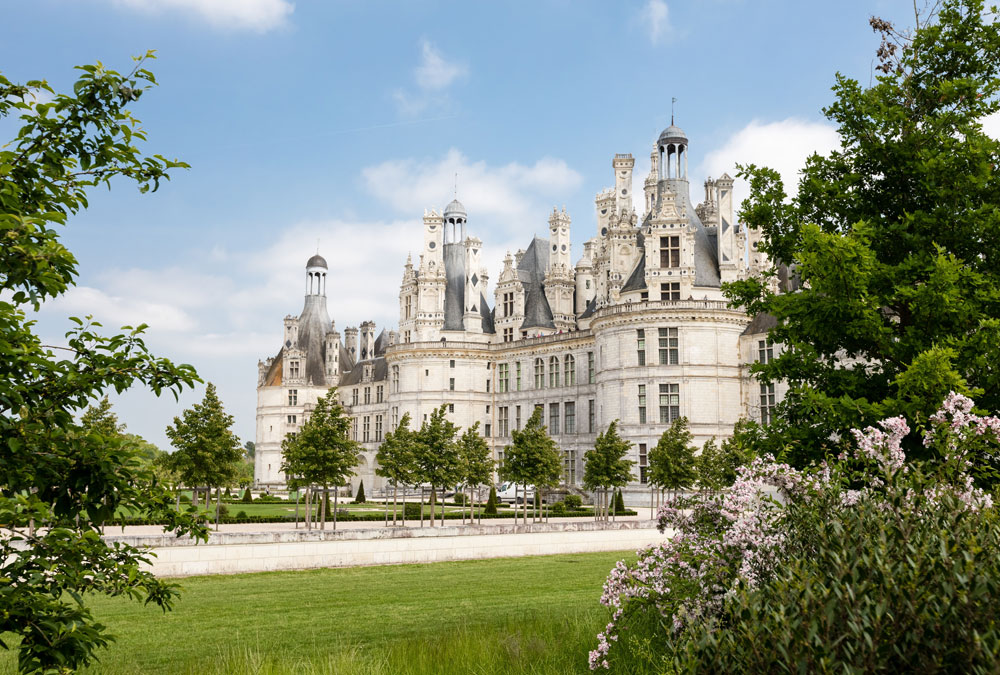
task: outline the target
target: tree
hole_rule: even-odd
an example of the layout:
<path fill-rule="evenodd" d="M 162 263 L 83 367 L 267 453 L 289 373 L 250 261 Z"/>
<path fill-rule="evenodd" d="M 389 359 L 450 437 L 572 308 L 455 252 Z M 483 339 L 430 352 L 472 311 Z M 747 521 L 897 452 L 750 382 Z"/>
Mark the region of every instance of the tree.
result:
<path fill-rule="evenodd" d="M 497 498 L 495 486 L 491 486 L 489 494 L 483 513 L 487 515 L 497 515 Z"/>
<path fill-rule="evenodd" d="M 512 442 L 505 450 L 503 463 L 500 470 L 501 478 L 523 486 L 525 498 L 523 518 L 526 523 L 527 509 L 527 487 L 531 485 L 535 486 L 536 493 L 543 488 L 557 484 L 561 473 L 561 458 L 555 442 L 548 434 L 546 428 L 542 423 L 542 407 L 536 407 L 523 429 L 511 431 Z"/>
<path fill-rule="evenodd" d="M 354 503 L 360 504 L 366 502 L 366 498 L 364 488 L 363 480 L 360 481 L 358 490 L 355 496 Z"/>
<path fill-rule="evenodd" d="M 213 383 L 208 383 L 203 401 L 182 412 L 165 431 L 175 450 L 170 456 L 169 465 L 181 478 L 184 483 L 196 490 L 203 484 L 209 490 L 232 484 L 238 476 L 240 463 L 243 457 L 243 450 L 238 438 L 231 430 L 235 418 L 226 413 Z M 216 506 L 216 526 L 218 526 L 219 504 L 217 499 Z"/>
<path fill-rule="evenodd" d="M 733 435 L 724 440 L 719 451 L 720 472 L 719 473 L 720 487 L 729 487 L 736 481 L 738 469 L 749 464 L 755 456 L 755 448 L 760 446 L 761 427 L 757 423 L 742 417 L 734 427 Z"/>
<path fill-rule="evenodd" d="M 713 437 L 704 443 L 701 452 L 695 459 L 695 466 L 699 488 L 706 491 L 715 491 L 721 489 L 724 484 L 723 474 L 724 470 L 723 459 L 715 438 Z"/>
<path fill-rule="evenodd" d="M 691 487 L 696 477 L 696 468 L 694 451 L 691 445 L 693 437 L 688 428 L 688 421 L 686 417 L 679 417 L 672 422 L 670 427 L 662 434 L 656 446 L 649 452 L 648 461 L 649 465 L 648 470 L 649 482 L 663 490 L 671 490 L 675 495 L 678 490 Z"/>
<path fill-rule="evenodd" d="M 985 408 L 1000 408 L 1000 210 L 1000 180 L 996 171 L 1000 142 L 984 134 L 982 120 L 1000 110 L 1000 30 L 981 0 L 942 0 L 934 16 L 918 16 L 914 33 L 904 34 L 884 20 L 872 17 L 871 26 L 881 37 L 875 83 L 867 87 L 838 73 L 834 102 L 823 110 L 840 134 L 840 148 L 826 156 L 814 155 L 806 162 L 796 194 L 790 200 L 776 171 L 752 165 L 741 167 L 740 175 L 750 181 L 751 195 L 742 205 L 741 220 L 761 233 L 758 248 L 783 265 L 756 278 L 732 282 L 723 289 L 732 302 L 755 314 L 768 313 L 778 321 L 769 338 L 784 348 L 770 363 L 756 364 L 750 371 L 764 382 L 786 380 L 790 388 L 775 422 L 766 429 L 763 448 L 800 466 L 838 453 L 853 428 L 863 428 L 884 417 L 906 415 L 922 427 L 948 391 L 975 393 Z M 776 293 L 777 277 L 788 268 L 799 281 L 797 292 Z M 913 431 L 905 445 L 916 457 L 928 457 Z M 997 461 L 979 456 L 980 465 Z"/>
<path fill-rule="evenodd" d="M 473 499 L 473 491 L 480 486 L 492 483 L 494 464 L 487 441 L 479 434 L 479 421 L 466 430 L 458 440 L 459 468 L 459 479 L 469 491 L 470 521 L 472 517 Z"/>
<path fill-rule="evenodd" d="M 111 409 L 111 405 L 108 397 L 104 396 L 97 404 L 88 406 L 80 418 L 80 427 L 90 433 L 96 433 L 108 437 L 118 436 L 125 433 L 126 426 L 119 423 L 117 416 Z"/>
<path fill-rule="evenodd" d="M 618 420 L 613 420 L 605 431 L 598 434 L 594 448 L 587 451 L 584 456 L 585 464 L 583 484 L 586 489 L 597 491 L 598 498 L 595 504 L 595 517 L 608 519 L 611 504 L 607 494 L 610 489 L 625 486 L 632 478 L 631 469 L 635 462 L 625 459 L 632 446 L 630 442 L 621 438 L 617 430 Z"/>
<path fill-rule="evenodd" d="M 255 441 L 246 441 L 244 444 L 245 456 L 252 464 L 255 458 Z"/>
<path fill-rule="evenodd" d="M 436 488 L 455 484 L 459 479 L 459 458 L 455 438 L 457 427 L 445 417 L 448 404 L 443 404 L 431 413 L 429 420 L 425 421 L 417 432 L 414 446 L 414 474 L 416 482 L 429 484 L 431 488 L 431 498 L 432 504 L 436 502 Z M 435 513 L 432 507 L 430 524 L 433 528 L 435 522 Z"/>
<path fill-rule="evenodd" d="M 405 412 L 397 427 L 392 431 L 387 433 L 376 454 L 376 474 L 386 479 L 393 486 L 393 526 L 397 521 L 398 486 L 410 483 L 413 479 L 414 465 L 414 453 L 415 433 L 409 429 L 410 419 L 410 414 Z"/>
<path fill-rule="evenodd" d="M 148 552 L 123 543 L 111 548 L 97 535 L 120 508 L 165 522 L 168 530 L 205 537 L 205 526 L 171 508 L 170 494 L 152 482 L 152 474 L 119 435 L 84 428 L 75 418 L 91 401 L 109 391 L 122 392 L 136 384 L 175 394 L 198 381 L 194 368 L 150 355 L 143 341 L 144 325 L 124 328 L 121 334 L 101 335 L 99 323 L 77 317 L 62 346 L 43 344 L 27 314 L 71 288 L 79 271 L 76 259 L 60 241 L 61 230 L 86 205 L 89 188 L 112 184 L 121 177 L 135 181 L 141 191 L 155 190 L 171 169 L 187 165 L 139 152 L 146 133 L 128 109 L 155 81 L 143 64 L 149 53 L 125 76 L 99 65 L 82 66 L 72 95 L 56 94 L 44 80 L 15 84 L 0 74 L 0 118 L 18 114 L 24 123 L 13 141 L 0 145 L 0 444 L 0 519 L 10 534 L 0 540 L 0 632 L 18 635 L 18 669 L 23 672 L 76 670 L 92 661 L 96 650 L 114 638 L 94 619 L 84 602 L 89 593 L 129 596 L 169 608 L 178 589 L 157 579 L 144 566 Z M 54 94 L 51 102 L 36 102 L 32 89 Z"/>
<path fill-rule="evenodd" d="M 325 495 L 329 487 L 339 488 L 347 483 L 359 461 L 360 445 L 350 438 L 350 419 L 338 400 L 336 388 L 331 388 L 326 395 L 318 400 L 314 408 L 296 435 L 288 434 L 282 444 L 283 457 L 281 470 L 296 487 L 304 485 L 311 491 L 311 486 L 320 485 Z M 334 489 L 335 498 L 333 526 L 336 530 L 339 489 Z M 326 509 L 320 508 L 320 529 L 325 529 Z M 305 511 L 309 513 L 308 497 Z M 307 528 L 312 524 L 307 520 Z"/>

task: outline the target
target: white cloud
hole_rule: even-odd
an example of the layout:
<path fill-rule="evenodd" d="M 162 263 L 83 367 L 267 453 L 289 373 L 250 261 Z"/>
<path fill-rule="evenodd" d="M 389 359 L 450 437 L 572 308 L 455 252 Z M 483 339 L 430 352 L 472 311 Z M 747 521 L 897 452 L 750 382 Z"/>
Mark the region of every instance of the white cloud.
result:
<path fill-rule="evenodd" d="M 649 0 L 641 11 L 640 19 L 646 30 L 651 43 L 656 44 L 664 35 L 670 31 L 669 16 L 669 8 L 664 0 Z"/>
<path fill-rule="evenodd" d="M 421 59 L 414 72 L 415 91 L 399 88 L 391 93 L 400 113 L 406 116 L 414 116 L 433 106 L 444 107 L 449 101 L 447 89 L 458 80 L 468 75 L 468 67 L 463 63 L 447 60 L 435 45 L 427 40 L 422 40 L 420 44 L 421 48 Z"/>
<path fill-rule="evenodd" d="M 148 324 L 154 330 L 174 333 L 191 331 L 198 325 L 194 318 L 182 309 L 172 304 L 152 300 L 144 295 L 139 289 L 133 289 L 131 296 L 113 294 L 100 289 L 86 286 L 78 286 L 72 288 L 64 295 L 45 305 L 45 311 L 52 311 L 64 316 L 76 316 L 81 318 L 91 314 L 95 320 L 111 331 L 125 325 L 137 326 L 143 323 Z"/>
<path fill-rule="evenodd" d="M 988 135 L 995 139 L 1000 139 L 1000 111 L 997 111 L 986 117 L 981 120 L 984 132 Z"/>
<path fill-rule="evenodd" d="M 789 118 L 781 121 L 766 123 L 755 120 L 733 134 L 714 150 L 708 153 L 696 172 L 703 177 L 717 177 L 726 172 L 735 177 L 736 164 L 753 164 L 777 170 L 781 174 L 787 194 L 794 194 L 799 180 L 799 173 L 804 166 L 806 158 L 815 152 L 823 154 L 839 147 L 839 137 L 834 127 L 828 123 Z M 737 207 L 748 194 L 748 188 L 744 181 L 737 181 L 734 187 L 734 195 Z M 699 184 L 692 182 L 695 193 Z"/>
<path fill-rule="evenodd" d="M 261 33 L 283 26 L 294 10 L 294 4 L 288 0 L 113 0 L 116 4 L 151 13 L 159 13 L 163 11 L 174 11 L 192 14 L 214 27 L 225 29 L 248 30 Z"/>

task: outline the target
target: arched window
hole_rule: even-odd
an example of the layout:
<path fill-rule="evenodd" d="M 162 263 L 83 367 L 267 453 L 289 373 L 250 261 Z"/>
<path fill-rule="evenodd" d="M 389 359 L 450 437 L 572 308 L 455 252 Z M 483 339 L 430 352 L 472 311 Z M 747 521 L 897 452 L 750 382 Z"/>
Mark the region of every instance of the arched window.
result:
<path fill-rule="evenodd" d="M 535 389 L 543 389 L 544 387 L 545 370 L 544 361 L 542 358 L 535 358 L 534 371 Z"/>
<path fill-rule="evenodd" d="M 555 388 L 559 387 L 559 377 L 560 369 L 559 358 L 556 356 L 551 356 L 549 364 L 549 384 L 550 388 Z"/>
<path fill-rule="evenodd" d="M 575 360 L 574 356 L 570 354 L 565 357 L 564 362 L 564 386 L 575 386 Z"/>

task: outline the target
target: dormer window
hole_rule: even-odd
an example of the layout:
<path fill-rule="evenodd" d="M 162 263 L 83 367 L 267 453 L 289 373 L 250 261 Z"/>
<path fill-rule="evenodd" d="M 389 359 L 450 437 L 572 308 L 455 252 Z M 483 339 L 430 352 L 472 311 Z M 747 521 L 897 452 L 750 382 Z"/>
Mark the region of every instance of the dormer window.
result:
<path fill-rule="evenodd" d="M 671 236 L 667 237 L 660 237 L 660 268 L 675 268 L 680 267 L 680 249 L 679 236 Z"/>
<path fill-rule="evenodd" d="M 290 360 L 289 363 L 289 377 L 292 379 L 298 379 L 300 371 L 299 362 L 298 360 Z"/>

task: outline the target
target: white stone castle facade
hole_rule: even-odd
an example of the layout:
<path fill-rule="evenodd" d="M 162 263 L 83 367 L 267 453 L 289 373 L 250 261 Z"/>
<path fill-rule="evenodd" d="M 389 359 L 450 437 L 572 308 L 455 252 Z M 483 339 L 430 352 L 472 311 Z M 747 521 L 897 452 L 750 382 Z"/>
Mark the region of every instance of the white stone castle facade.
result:
<path fill-rule="evenodd" d="M 758 273 L 772 263 L 756 250 L 757 233 L 740 226 L 734 219 L 733 180 L 727 175 L 705 182 L 704 201 L 693 205 L 687 176 L 688 138 L 673 124 L 658 137 L 642 190 L 646 214 L 640 222 L 633 206 L 633 156 L 618 154 L 612 161 L 616 185 L 596 195 L 597 233 L 585 242 L 583 257 L 572 265 L 570 216 L 554 209 L 548 221 L 548 238 L 535 237 L 526 248 L 504 258 L 491 309 L 487 300 L 487 272 L 481 261 L 482 240 L 467 234 L 468 213 L 459 201 L 452 201 L 443 212 L 429 211 L 423 217 L 424 242 L 417 264 L 406 260 L 399 295 L 399 331 L 377 331 L 372 321 L 339 333 L 326 311 L 327 262 L 317 254 L 307 262 L 305 306 L 300 316 L 284 318 L 284 344 L 275 356 L 259 362 L 255 478 L 259 485 L 281 485 L 281 439 L 299 428 L 318 398 L 335 386 L 353 421 L 352 433 L 365 450 L 351 489 L 363 480 L 368 490 L 384 486 L 375 471 L 375 454 L 386 433 L 408 412 L 416 428 L 441 404 L 447 404 L 450 420 L 464 428 L 478 422 L 499 461 L 514 429 L 521 428 L 536 406 L 542 407 L 546 425 L 563 452 L 565 482 L 578 486 L 582 482 L 584 453 L 612 420 L 620 420 L 620 433 L 633 444 L 634 490 L 644 488 L 647 453 L 674 418 L 686 415 L 698 445 L 712 437 L 723 440 L 741 416 L 766 421 L 783 393 L 781 385 L 763 385 L 749 377 L 748 365 L 773 353 L 766 334 L 772 322 L 728 307 L 719 285 Z"/>

